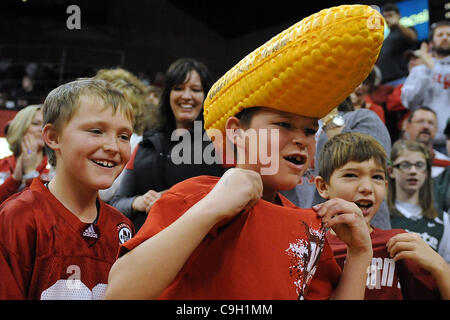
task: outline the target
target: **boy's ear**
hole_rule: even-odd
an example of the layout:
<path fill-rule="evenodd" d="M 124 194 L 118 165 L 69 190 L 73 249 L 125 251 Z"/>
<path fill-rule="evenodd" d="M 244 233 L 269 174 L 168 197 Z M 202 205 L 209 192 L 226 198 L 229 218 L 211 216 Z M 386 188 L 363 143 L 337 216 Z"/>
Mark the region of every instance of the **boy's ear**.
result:
<path fill-rule="evenodd" d="M 242 129 L 240 120 L 236 117 L 231 117 L 227 119 L 225 126 L 226 137 L 235 145 L 237 144 L 237 138 L 243 137 L 242 136 Z"/>
<path fill-rule="evenodd" d="M 315 181 L 316 188 L 321 197 L 325 199 L 329 199 L 328 186 L 328 185 L 325 181 L 321 176 L 316 176 L 314 181 Z"/>
<path fill-rule="evenodd" d="M 43 140 L 48 147 L 54 150 L 60 149 L 59 148 L 59 136 L 57 131 L 53 124 L 48 123 L 43 127 L 42 132 L 42 136 Z"/>

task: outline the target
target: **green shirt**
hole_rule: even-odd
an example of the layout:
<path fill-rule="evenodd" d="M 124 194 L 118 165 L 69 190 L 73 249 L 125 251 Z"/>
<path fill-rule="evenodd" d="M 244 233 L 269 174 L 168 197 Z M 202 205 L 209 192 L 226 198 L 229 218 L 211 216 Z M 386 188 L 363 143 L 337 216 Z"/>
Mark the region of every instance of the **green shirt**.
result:
<path fill-rule="evenodd" d="M 420 206 L 398 201 L 396 201 L 396 207 L 403 216 L 391 216 L 391 224 L 393 229 L 403 229 L 409 232 L 415 232 L 419 234 L 425 242 L 429 245 L 436 251 L 438 251 L 444 230 L 444 225 L 441 211 L 439 216 L 433 219 L 423 218 Z"/>

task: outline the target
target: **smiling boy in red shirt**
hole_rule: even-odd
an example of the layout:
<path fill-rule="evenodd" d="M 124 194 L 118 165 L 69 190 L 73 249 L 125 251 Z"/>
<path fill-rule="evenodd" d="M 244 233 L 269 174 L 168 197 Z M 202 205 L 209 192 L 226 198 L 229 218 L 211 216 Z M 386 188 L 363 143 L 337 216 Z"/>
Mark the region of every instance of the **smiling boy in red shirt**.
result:
<path fill-rule="evenodd" d="M 109 270 L 115 260 L 118 247 L 132 236 L 132 224 L 124 215 L 98 198 L 98 190 L 109 187 L 130 158 L 130 140 L 133 119 L 131 107 L 122 94 L 102 80 L 85 79 L 64 84 L 50 92 L 44 103 L 44 121 L 43 136 L 50 164 L 56 166 L 54 178 L 47 184 L 35 178 L 29 188 L 5 201 L 0 208 L 0 267 L 2 274 L 0 281 L 0 299 L 102 299 L 105 293 Z"/>

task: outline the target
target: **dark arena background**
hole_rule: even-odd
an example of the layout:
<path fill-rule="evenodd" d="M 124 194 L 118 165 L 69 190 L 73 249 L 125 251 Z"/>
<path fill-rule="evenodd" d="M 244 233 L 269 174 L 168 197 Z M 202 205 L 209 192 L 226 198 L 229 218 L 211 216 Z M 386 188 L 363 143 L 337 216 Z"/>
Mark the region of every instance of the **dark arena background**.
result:
<path fill-rule="evenodd" d="M 3 126 L 22 106 L 14 99 L 14 92 L 21 89 L 24 75 L 32 75 L 34 82 L 34 101 L 42 101 L 50 90 L 62 83 L 81 77 L 90 77 L 100 68 L 122 67 L 132 72 L 148 84 L 161 85 L 164 73 L 170 63 L 181 57 L 190 57 L 203 61 L 216 79 L 246 55 L 278 33 L 303 18 L 322 9 L 336 5 L 361 3 L 380 7 L 389 1 L 382 0 L 338 1 L 296 1 L 278 0 L 274 1 L 200 0 L 181 1 L 175 0 L 81 0 L 1 0 L 0 8 L 0 135 L 4 134 Z M 405 1 L 394 1 L 399 7 L 408 24 L 420 29 L 420 40 L 426 39 L 429 26 L 432 22 L 450 18 L 450 2 L 446 0 L 409 0 Z"/>

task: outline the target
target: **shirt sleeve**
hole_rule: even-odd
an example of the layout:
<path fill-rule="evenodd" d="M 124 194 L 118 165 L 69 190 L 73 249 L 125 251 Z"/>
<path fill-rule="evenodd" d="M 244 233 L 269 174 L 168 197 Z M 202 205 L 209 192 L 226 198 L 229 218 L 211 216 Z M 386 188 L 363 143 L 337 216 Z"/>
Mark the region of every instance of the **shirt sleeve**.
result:
<path fill-rule="evenodd" d="M 18 192 L 18 190 L 21 184 L 21 181 L 17 181 L 10 175 L 4 182 L 4 183 L 0 185 L 0 203 L 1 203 L 14 193 Z"/>
<path fill-rule="evenodd" d="M 423 103 L 426 89 L 431 82 L 431 70 L 424 65 L 420 65 L 412 68 L 401 90 L 401 101 L 405 108 L 412 110 L 416 109 L 418 107 Z"/>
<path fill-rule="evenodd" d="M 183 197 L 170 191 L 166 191 L 163 195 L 152 207 L 145 222 L 134 237 L 119 247 L 119 257 L 132 250 L 146 240 L 150 238 L 164 229 L 176 220 L 189 209 L 188 204 L 184 201 Z"/>
<path fill-rule="evenodd" d="M 450 263 L 450 217 L 447 212 L 443 212 L 444 230 L 444 231 L 440 244 L 438 252 L 444 259 L 447 263 Z"/>
<path fill-rule="evenodd" d="M 17 256 L 12 253 L 0 242 L 0 269 L 2 272 L 0 283 L 0 300 L 22 300 L 26 299 L 25 290 L 24 286 L 22 273 L 20 270 L 20 260 Z"/>
<path fill-rule="evenodd" d="M 387 97 L 386 105 L 386 109 L 390 112 L 397 111 L 402 111 L 406 110 L 401 101 L 401 92 L 403 85 L 404 84 L 401 84 L 393 89 L 392 93 Z"/>
<path fill-rule="evenodd" d="M 0 300 L 7 299 L 26 299 L 32 273 L 34 260 L 34 253 L 36 234 L 36 230 L 33 218 L 34 214 L 27 204 L 20 201 L 15 198 L 4 203 L 0 209 L 0 268 L 1 272 L 0 285 Z"/>

